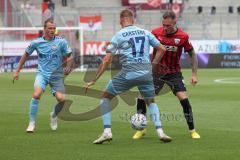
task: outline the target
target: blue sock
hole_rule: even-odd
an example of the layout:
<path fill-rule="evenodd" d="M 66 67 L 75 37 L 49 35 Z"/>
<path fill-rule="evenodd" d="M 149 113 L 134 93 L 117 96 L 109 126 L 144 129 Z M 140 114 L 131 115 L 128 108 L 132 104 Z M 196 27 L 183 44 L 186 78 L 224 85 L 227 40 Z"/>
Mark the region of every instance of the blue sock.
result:
<path fill-rule="evenodd" d="M 38 107 L 39 101 L 40 100 L 32 98 L 30 102 L 29 114 L 30 122 L 35 122 L 36 116 L 38 111 Z"/>
<path fill-rule="evenodd" d="M 111 107 L 110 100 L 106 98 L 103 98 L 100 103 L 101 110 L 103 123 L 105 129 L 106 128 L 111 128 Z"/>
<path fill-rule="evenodd" d="M 61 111 L 63 107 L 65 102 L 58 102 L 53 108 L 53 113 L 52 117 L 54 118 L 57 117 L 58 113 Z"/>
<path fill-rule="evenodd" d="M 157 129 L 162 127 L 162 125 L 160 119 L 160 113 L 158 107 L 156 103 L 151 103 L 148 108 L 149 108 L 150 116 L 150 117 L 154 124 L 156 128 Z"/>

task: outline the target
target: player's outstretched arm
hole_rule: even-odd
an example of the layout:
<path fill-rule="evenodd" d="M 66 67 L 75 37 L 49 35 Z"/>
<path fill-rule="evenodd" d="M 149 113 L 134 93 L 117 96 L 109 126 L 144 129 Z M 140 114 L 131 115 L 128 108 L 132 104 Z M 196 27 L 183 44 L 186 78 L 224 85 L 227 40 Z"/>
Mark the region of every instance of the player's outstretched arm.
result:
<path fill-rule="evenodd" d="M 195 85 L 198 83 L 197 68 L 198 70 L 198 61 L 197 56 L 193 48 L 192 50 L 188 52 L 190 58 L 190 62 L 192 70 L 191 84 L 194 86 Z"/>
<path fill-rule="evenodd" d="M 14 82 L 14 81 L 19 79 L 19 75 L 22 68 L 22 67 L 29 56 L 27 53 L 24 53 L 20 60 L 17 68 L 13 75 L 13 84 Z"/>
<path fill-rule="evenodd" d="M 96 82 L 101 76 L 105 71 L 111 62 L 112 61 L 112 57 L 111 53 L 107 53 L 105 57 L 104 57 L 102 62 L 97 71 L 96 74 L 95 79 L 94 77 L 93 82 Z"/>
<path fill-rule="evenodd" d="M 157 64 L 159 63 L 166 51 L 165 47 L 164 46 L 160 44 L 160 45 L 155 47 L 154 49 L 156 50 L 156 54 L 152 62 L 153 67 L 153 71 L 155 71 Z"/>
<path fill-rule="evenodd" d="M 85 93 L 87 92 L 88 88 L 96 83 L 96 82 L 101 76 L 107 68 L 109 64 L 110 64 L 112 60 L 112 56 L 111 53 L 107 53 L 105 57 L 104 57 L 102 62 L 100 66 L 98 68 L 96 74 L 94 78 L 91 82 L 86 83 L 84 87 L 85 87 Z"/>

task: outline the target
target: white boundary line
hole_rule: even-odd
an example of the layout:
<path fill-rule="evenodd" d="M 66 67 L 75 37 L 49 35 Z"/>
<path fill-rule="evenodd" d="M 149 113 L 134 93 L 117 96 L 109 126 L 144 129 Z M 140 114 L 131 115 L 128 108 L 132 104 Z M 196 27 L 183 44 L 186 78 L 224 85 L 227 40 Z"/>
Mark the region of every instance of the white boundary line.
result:
<path fill-rule="evenodd" d="M 216 79 L 213 81 L 217 83 L 230 84 L 240 84 L 240 77 L 232 77 L 230 78 Z"/>

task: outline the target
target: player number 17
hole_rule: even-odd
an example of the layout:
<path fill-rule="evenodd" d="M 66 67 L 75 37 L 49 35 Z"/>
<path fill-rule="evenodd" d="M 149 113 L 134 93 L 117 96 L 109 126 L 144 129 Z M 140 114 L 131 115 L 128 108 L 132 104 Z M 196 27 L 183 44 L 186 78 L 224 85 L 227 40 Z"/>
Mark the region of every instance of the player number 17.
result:
<path fill-rule="evenodd" d="M 131 44 L 133 57 L 136 57 L 137 51 L 136 46 L 136 42 L 137 44 L 140 43 L 140 46 L 139 57 L 143 57 L 144 49 L 145 37 L 144 36 L 140 36 L 138 37 L 130 38 L 129 40 Z"/>

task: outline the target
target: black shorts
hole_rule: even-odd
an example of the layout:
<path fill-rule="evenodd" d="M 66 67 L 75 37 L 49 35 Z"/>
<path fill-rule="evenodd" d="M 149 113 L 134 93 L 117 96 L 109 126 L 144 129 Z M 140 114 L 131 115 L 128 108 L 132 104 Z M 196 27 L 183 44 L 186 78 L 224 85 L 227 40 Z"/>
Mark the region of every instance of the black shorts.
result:
<path fill-rule="evenodd" d="M 183 81 L 183 77 L 181 72 L 178 72 L 178 73 L 162 75 L 153 74 L 153 80 L 154 84 L 155 92 L 156 95 L 168 93 L 170 91 L 172 91 L 175 96 L 177 94 L 175 93 L 182 91 L 186 91 L 186 88 Z"/>

